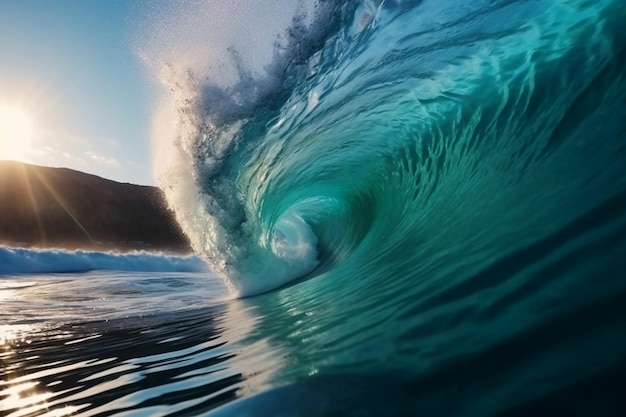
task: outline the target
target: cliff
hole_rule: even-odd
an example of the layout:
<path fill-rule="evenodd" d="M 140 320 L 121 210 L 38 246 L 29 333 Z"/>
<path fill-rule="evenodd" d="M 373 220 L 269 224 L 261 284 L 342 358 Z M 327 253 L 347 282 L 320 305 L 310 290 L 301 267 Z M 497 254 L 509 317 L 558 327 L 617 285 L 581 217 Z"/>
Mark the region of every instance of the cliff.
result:
<path fill-rule="evenodd" d="M 49 168 L 8 161 L 0 161 L 0 244 L 15 246 L 55 247 L 71 249 L 122 250 L 138 249 L 189 252 L 190 248 L 188 240 L 176 222 L 172 211 L 167 208 L 162 190 L 155 187 L 134 185 L 107 180 L 100 177 L 64 168 Z"/>

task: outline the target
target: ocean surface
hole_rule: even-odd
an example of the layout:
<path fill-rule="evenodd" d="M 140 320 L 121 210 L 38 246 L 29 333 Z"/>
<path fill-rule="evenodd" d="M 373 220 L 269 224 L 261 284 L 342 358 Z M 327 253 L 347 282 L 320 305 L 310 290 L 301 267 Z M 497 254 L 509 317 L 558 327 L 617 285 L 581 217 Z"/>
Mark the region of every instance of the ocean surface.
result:
<path fill-rule="evenodd" d="M 4 416 L 358 416 L 503 416 L 626 416 L 626 25 L 626 3 L 622 0 L 451 0 L 165 2 L 144 26 L 137 50 L 162 92 L 154 107 L 155 164 L 160 183 L 195 249 L 196 256 L 141 253 L 127 254 L 0 248 L 0 414 Z"/>

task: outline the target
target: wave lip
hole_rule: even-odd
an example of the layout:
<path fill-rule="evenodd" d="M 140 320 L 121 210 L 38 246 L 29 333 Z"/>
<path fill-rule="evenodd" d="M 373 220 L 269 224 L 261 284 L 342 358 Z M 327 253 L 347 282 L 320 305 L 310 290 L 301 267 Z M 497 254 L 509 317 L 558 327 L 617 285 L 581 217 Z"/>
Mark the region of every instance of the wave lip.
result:
<path fill-rule="evenodd" d="M 256 207 L 250 207 L 245 195 L 238 188 L 242 185 L 240 176 L 263 166 L 245 168 L 250 157 L 266 144 L 266 133 L 294 92 L 306 80 L 315 76 L 325 62 L 319 54 L 331 37 L 345 26 L 344 20 L 355 8 L 334 0 L 299 0 L 291 3 L 253 4 L 237 1 L 222 6 L 214 3 L 179 5 L 165 22 L 171 39 L 159 40 L 160 32 L 156 34 L 157 50 L 148 53 L 147 62 L 156 69 L 156 77 L 167 89 L 155 121 L 155 159 L 156 175 L 179 222 L 189 237 L 193 247 L 228 284 L 232 291 L 240 295 L 251 295 L 280 287 L 308 273 L 317 266 L 317 238 L 304 218 L 283 209 L 273 209 L 272 220 L 260 215 Z M 242 40 L 240 27 L 225 26 L 217 17 L 226 12 L 238 13 L 239 23 L 255 33 Z M 173 45 L 174 52 L 163 52 L 163 44 Z M 200 51 L 190 57 L 185 51 Z M 206 19 L 197 19 L 197 15 L 206 15 Z"/>
<path fill-rule="evenodd" d="M 143 272 L 201 272 L 206 270 L 206 264 L 199 258 L 195 256 L 171 256 L 157 253 L 139 252 L 126 253 L 85 251 L 81 250 L 73 251 L 50 249 L 28 249 L 22 248 L 0 247 L 0 275 L 38 273 L 59 273 L 82 272 L 97 270 L 109 270 Z"/>

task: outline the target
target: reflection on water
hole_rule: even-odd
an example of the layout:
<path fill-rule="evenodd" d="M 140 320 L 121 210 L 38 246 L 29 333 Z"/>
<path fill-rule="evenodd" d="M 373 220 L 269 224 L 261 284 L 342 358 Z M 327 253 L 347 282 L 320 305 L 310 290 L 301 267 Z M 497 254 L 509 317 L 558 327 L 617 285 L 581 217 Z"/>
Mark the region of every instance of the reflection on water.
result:
<path fill-rule="evenodd" d="M 10 417 L 43 415 L 58 416 L 78 413 L 84 416 L 126 415 L 141 409 L 143 414 L 193 415 L 204 412 L 236 397 L 244 378 L 242 374 L 231 369 L 229 363 L 236 354 L 226 346 L 220 317 L 224 312 L 222 306 L 164 317 L 70 324 L 46 331 L 25 326 L 4 328 L 1 359 L 0 412 Z"/>
<path fill-rule="evenodd" d="M 183 309 L 199 308 L 222 303 L 230 297 L 222 281 L 205 273 L 155 273 L 112 271 L 91 271 L 86 273 L 72 274 L 59 274 L 0 276 L 0 324 L 19 324 L 45 321 L 53 323 L 75 321 L 95 321 L 125 317 L 133 317 L 161 311 L 167 306 L 168 311 Z"/>
<path fill-rule="evenodd" d="M 94 321 L 90 317 L 63 323 L 22 318 L 0 327 L 0 415 L 13 417 L 78 415 L 83 416 L 151 416 L 156 415 L 189 416 L 203 415 L 249 417 L 304 416 L 378 416 L 411 417 L 417 415 L 523 417 L 556 408 L 568 413 L 585 409 L 584 415 L 624 415 L 621 391 L 626 374 L 624 354 L 626 326 L 623 304 L 626 295 L 621 264 L 595 265 L 604 278 L 600 287 L 592 275 L 560 275 L 558 281 L 545 279 L 543 275 L 527 275 L 523 282 L 537 282 L 538 291 L 509 299 L 505 291 L 494 292 L 494 301 L 509 300 L 491 315 L 480 315 L 487 299 L 470 290 L 464 298 L 443 301 L 433 312 L 406 313 L 406 308 L 418 309 L 429 299 L 417 295 L 400 310 L 382 284 L 373 292 L 345 288 L 341 281 L 313 279 L 273 293 L 213 306 Z M 577 293 L 562 291 L 563 285 L 580 289 Z M 493 284 L 510 286 L 514 277 Z M 536 317 L 525 314 L 530 305 Z M 156 296 L 150 292 L 143 295 L 146 300 Z"/>

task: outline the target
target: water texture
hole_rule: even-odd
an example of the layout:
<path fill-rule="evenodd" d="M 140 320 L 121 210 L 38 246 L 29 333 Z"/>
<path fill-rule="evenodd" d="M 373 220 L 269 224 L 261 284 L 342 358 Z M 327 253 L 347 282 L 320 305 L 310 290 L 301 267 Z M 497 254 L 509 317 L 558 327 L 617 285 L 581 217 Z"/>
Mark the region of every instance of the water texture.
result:
<path fill-rule="evenodd" d="M 176 19 L 169 21 L 173 39 L 146 53 L 167 88 L 155 120 L 156 162 L 162 185 L 196 251 L 213 272 L 172 277 L 187 286 L 185 307 L 149 285 L 137 293 L 140 300 L 160 296 L 159 308 L 137 307 L 132 318 L 114 314 L 108 323 L 70 318 L 62 322 L 45 319 L 55 308 L 11 322 L 12 327 L 36 324 L 40 330 L 25 329 L 19 335 L 32 344 L 9 343 L 0 401 L 8 402 L 15 382 L 47 386 L 55 412 L 68 405 L 78 415 L 342 416 L 435 416 L 626 415 L 621 389 L 626 373 L 626 35 L 626 6 L 618 0 L 460 1 L 299 2 L 285 8 L 286 18 L 258 5 L 242 11 L 242 22 L 260 20 L 245 33 L 233 22 L 238 37 L 228 36 L 228 25 L 207 43 L 206 60 L 169 54 L 165 45 L 184 52 L 186 38 L 177 36 Z M 243 7 L 191 2 L 177 10 L 196 26 L 207 9 L 220 17 Z M 225 284 L 232 297 L 190 297 L 205 289 L 200 277 Z M 73 387 L 90 385 L 75 377 L 81 363 L 88 381 L 118 375 L 118 381 L 74 394 Z M 38 415 L 43 409 L 26 410 L 0 405 L 11 416 Z M 125 343 L 152 347 L 131 352 L 114 342 L 120 333 Z M 75 351 L 62 350 L 62 343 L 77 340 Z M 71 383 L 63 382 L 61 366 L 68 366 Z M 68 279 L 74 283 L 86 278 L 81 273 Z M 147 279 L 130 274 L 123 282 Z M 94 305 L 85 301 L 76 312 Z"/>

